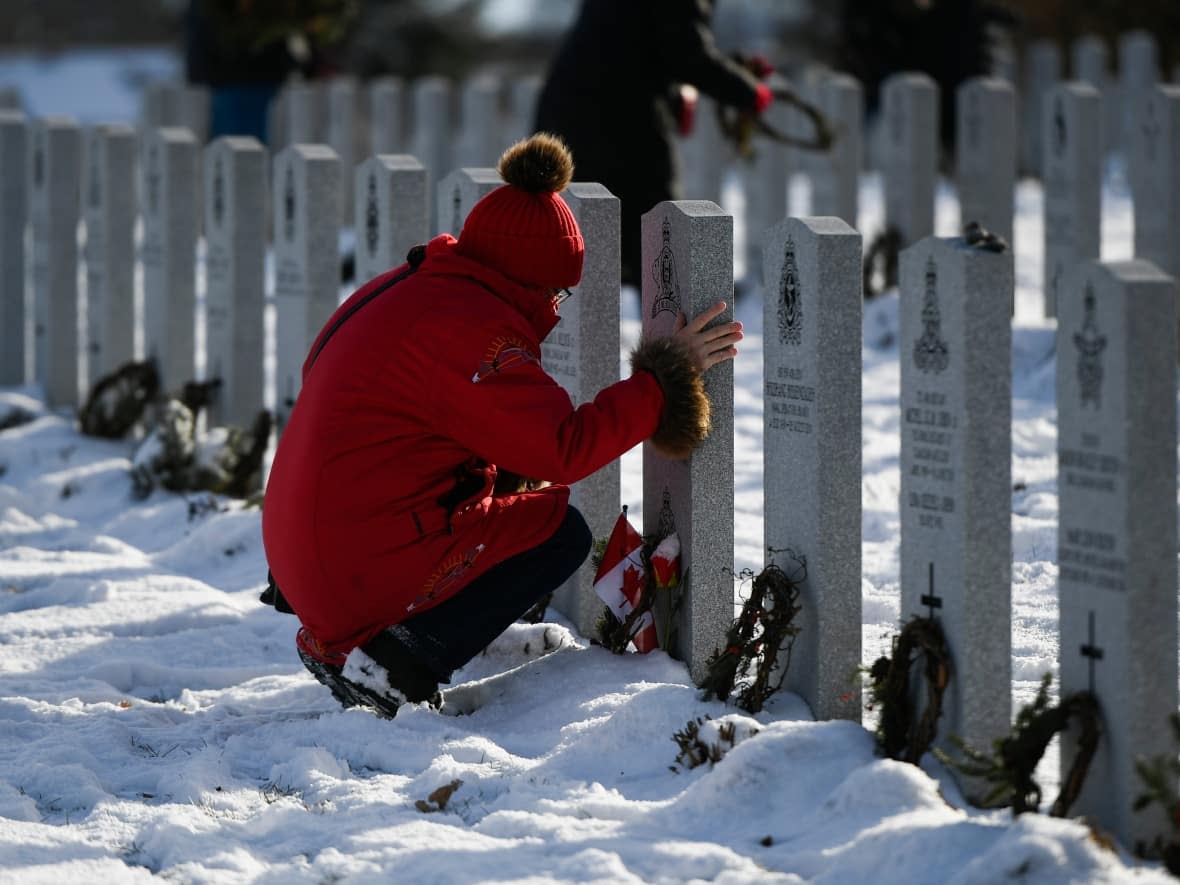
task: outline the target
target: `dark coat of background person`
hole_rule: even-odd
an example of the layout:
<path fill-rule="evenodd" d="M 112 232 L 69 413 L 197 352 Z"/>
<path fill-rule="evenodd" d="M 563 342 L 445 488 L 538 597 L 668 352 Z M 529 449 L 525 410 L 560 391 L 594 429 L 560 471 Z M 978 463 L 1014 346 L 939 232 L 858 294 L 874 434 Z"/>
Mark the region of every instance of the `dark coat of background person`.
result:
<path fill-rule="evenodd" d="M 534 129 L 561 135 L 573 153 L 576 181 L 600 182 L 621 200 L 623 281 L 633 285 L 639 284 L 640 217 L 660 201 L 682 198 L 674 141 L 675 121 L 672 103 L 677 84 L 690 84 L 723 104 L 746 108 L 755 107 L 758 80 L 715 47 L 709 24 L 713 4 L 707 0 L 583 0 L 577 19 L 558 50 L 539 100 Z"/>

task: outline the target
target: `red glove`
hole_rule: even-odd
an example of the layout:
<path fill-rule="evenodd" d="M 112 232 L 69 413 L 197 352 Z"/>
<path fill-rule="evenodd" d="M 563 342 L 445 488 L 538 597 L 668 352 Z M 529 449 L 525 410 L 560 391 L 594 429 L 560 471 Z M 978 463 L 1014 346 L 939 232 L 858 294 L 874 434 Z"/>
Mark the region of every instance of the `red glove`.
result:
<path fill-rule="evenodd" d="M 699 94 L 696 88 L 685 83 L 679 87 L 675 111 L 678 131 L 681 136 L 686 137 L 691 135 L 694 129 L 695 117 Z"/>
<path fill-rule="evenodd" d="M 755 106 L 756 113 L 762 114 L 772 103 L 775 98 L 769 87 L 764 83 L 759 82 L 756 87 Z"/>

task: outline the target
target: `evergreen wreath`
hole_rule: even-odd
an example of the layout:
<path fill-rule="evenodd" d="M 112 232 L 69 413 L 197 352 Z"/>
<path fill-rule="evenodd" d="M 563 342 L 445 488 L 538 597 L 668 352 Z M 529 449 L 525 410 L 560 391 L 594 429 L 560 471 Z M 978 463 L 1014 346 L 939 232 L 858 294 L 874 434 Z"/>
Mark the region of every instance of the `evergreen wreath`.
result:
<path fill-rule="evenodd" d="M 871 707 L 881 709 L 876 733 L 879 746 L 886 756 L 917 765 L 933 742 L 946 688 L 951 676 L 951 656 L 943 630 L 936 619 L 914 616 L 892 640 L 892 657 L 879 657 L 869 670 Z M 922 677 L 926 691 L 926 705 L 920 717 L 914 723 L 914 712 L 910 697 L 911 671 L 919 656 L 922 660 Z"/>
<path fill-rule="evenodd" d="M 1180 796 L 1177 792 L 1177 783 L 1180 778 L 1180 759 L 1173 753 L 1149 759 L 1138 758 L 1135 763 L 1136 772 L 1145 785 L 1145 792 L 1135 799 L 1133 810 L 1140 811 L 1157 802 L 1166 815 L 1170 826 L 1170 837 L 1166 840 L 1158 835 L 1151 845 L 1138 844 L 1135 851 L 1142 856 L 1161 859 L 1169 873 L 1180 877 Z M 1175 740 L 1180 744 L 1180 713 L 1172 713 L 1169 717 L 1169 723 Z"/>
<path fill-rule="evenodd" d="M 963 752 L 965 759 L 956 760 L 941 752 L 935 751 L 940 760 L 966 775 L 983 779 L 994 786 L 981 800 L 984 806 L 1011 805 L 1014 816 L 1039 809 L 1042 793 L 1033 775 L 1052 737 L 1066 729 L 1071 719 L 1076 719 L 1081 729 L 1077 754 L 1058 796 L 1048 813 L 1055 817 L 1065 817 L 1081 791 L 1101 733 L 1099 706 L 1096 698 L 1088 691 L 1075 692 L 1053 707 L 1049 706 L 1048 691 L 1052 676 L 1046 673 L 1034 701 L 1020 710 L 1008 736 L 995 740 L 991 755 L 970 747 L 958 737 L 952 735 L 951 742 Z"/>
<path fill-rule="evenodd" d="M 752 579 L 750 596 L 744 601 L 741 611 L 727 631 L 724 648 L 716 650 L 706 663 L 707 671 L 701 686 L 704 699 L 714 697 L 724 702 L 738 688 L 737 706 L 753 714 L 761 711 L 767 699 L 780 689 L 788 671 L 794 641 L 800 629 L 793 621 L 800 609 L 800 588 L 806 577 L 806 559 L 791 552 L 771 550 L 771 562 L 756 576 L 749 568 L 738 575 L 743 581 Z M 786 552 L 792 561 L 790 576 L 772 560 L 776 552 Z M 772 681 L 780 655 L 784 656 L 777 680 Z"/>

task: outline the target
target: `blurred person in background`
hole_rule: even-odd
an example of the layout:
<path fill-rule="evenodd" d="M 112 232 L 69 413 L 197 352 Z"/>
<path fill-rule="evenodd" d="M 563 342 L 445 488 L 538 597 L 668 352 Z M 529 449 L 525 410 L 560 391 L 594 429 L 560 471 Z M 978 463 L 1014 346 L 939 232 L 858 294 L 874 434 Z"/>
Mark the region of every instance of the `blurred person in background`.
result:
<path fill-rule="evenodd" d="M 186 76 L 189 83 L 210 86 L 210 139 L 223 135 L 251 135 L 268 144 L 267 110 L 288 77 L 297 73 L 308 77 L 320 71 L 324 48 L 341 39 L 356 16 L 354 0 L 190 0 L 185 21 Z"/>
<path fill-rule="evenodd" d="M 687 135 L 692 107 L 682 99 L 681 85 L 690 85 L 723 105 L 758 115 L 773 102 L 772 92 L 758 77 L 770 72 L 764 63 L 745 64 L 717 50 L 710 27 L 713 8 L 712 0 L 583 0 L 577 17 L 553 60 L 538 103 L 534 130 L 559 134 L 572 150 L 579 181 L 599 182 L 621 200 L 622 280 L 626 285 L 640 285 L 641 216 L 662 201 L 683 198 L 673 138 L 678 129 Z"/>

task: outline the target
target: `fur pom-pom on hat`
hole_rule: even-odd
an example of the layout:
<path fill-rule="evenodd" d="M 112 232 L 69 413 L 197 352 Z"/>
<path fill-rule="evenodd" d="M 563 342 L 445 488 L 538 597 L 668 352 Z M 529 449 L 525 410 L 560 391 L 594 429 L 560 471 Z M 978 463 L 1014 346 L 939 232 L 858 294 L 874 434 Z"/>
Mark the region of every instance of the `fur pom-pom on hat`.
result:
<path fill-rule="evenodd" d="M 565 189 L 572 179 L 574 167 L 571 154 L 561 139 L 548 133 L 538 133 L 532 137 L 520 141 L 508 148 L 502 155 L 498 164 L 498 173 L 507 184 L 529 193 L 556 193 Z"/>
<path fill-rule="evenodd" d="M 547 133 L 539 133 L 510 146 L 499 159 L 498 170 L 506 184 L 484 196 L 471 210 L 458 237 L 458 251 L 499 271 L 516 282 L 535 288 L 560 288 L 576 285 L 581 277 L 585 243 L 568 204 L 557 194 L 572 180 L 574 165 L 570 151 L 559 138 Z"/>

